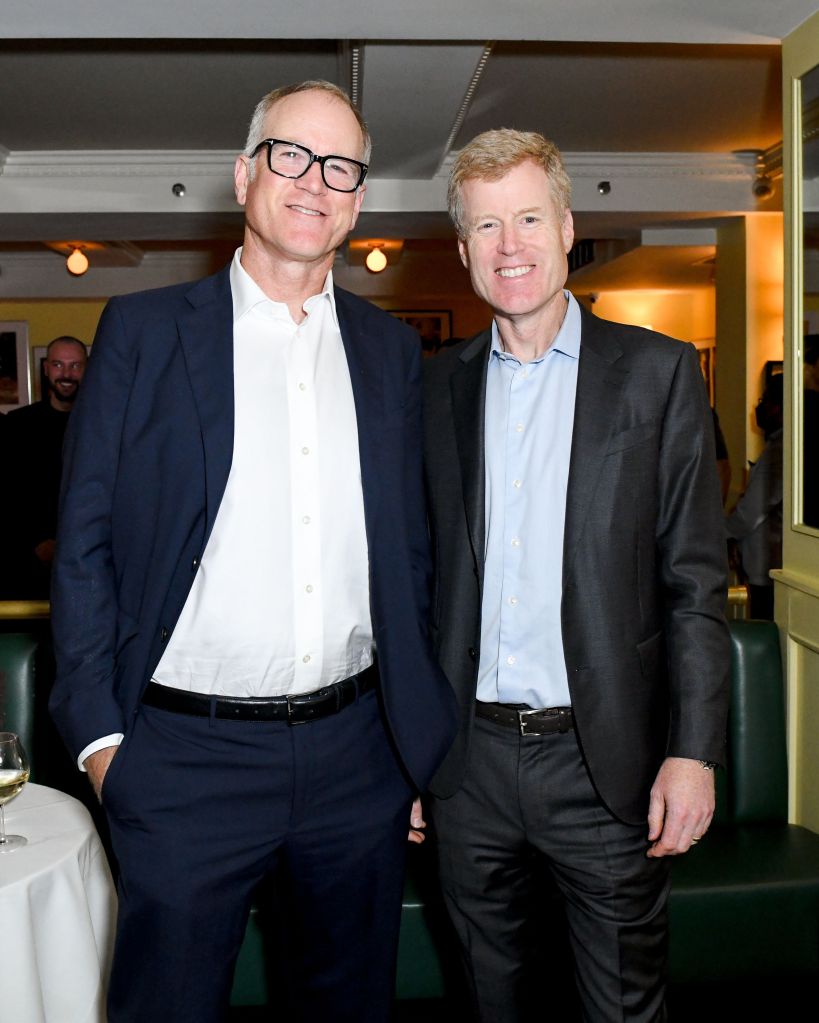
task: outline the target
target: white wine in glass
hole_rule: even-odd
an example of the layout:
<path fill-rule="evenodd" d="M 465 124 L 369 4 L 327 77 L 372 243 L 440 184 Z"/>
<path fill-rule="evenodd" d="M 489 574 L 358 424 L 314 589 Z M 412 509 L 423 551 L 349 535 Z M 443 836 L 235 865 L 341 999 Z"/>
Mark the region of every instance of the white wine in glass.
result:
<path fill-rule="evenodd" d="M 27 838 L 17 835 L 7 835 L 5 830 L 4 805 L 19 794 L 29 777 L 29 766 L 25 752 L 18 736 L 9 732 L 0 732 L 0 854 L 16 849 L 27 844 Z"/>

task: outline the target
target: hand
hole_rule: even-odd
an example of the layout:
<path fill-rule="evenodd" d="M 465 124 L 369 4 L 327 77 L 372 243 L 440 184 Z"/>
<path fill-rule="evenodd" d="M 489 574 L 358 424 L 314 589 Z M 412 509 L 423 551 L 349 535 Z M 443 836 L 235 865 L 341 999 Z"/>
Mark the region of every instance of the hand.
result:
<path fill-rule="evenodd" d="M 411 810 L 410 823 L 410 829 L 408 835 L 408 841 L 415 844 L 420 844 L 424 842 L 425 836 L 421 830 L 427 825 L 423 818 L 423 814 L 421 798 L 417 797 L 413 802 Z"/>
<path fill-rule="evenodd" d="M 99 750 L 88 756 L 82 763 L 85 768 L 97 799 L 101 802 L 101 792 L 104 779 L 111 762 L 119 749 L 118 745 L 113 745 Z"/>
<path fill-rule="evenodd" d="M 702 838 L 709 826 L 714 812 L 715 802 L 714 772 L 703 768 L 697 760 L 668 756 L 661 766 L 651 791 L 648 818 L 649 829 L 648 838 L 652 844 L 646 855 L 654 858 L 687 852 L 695 840 Z"/>
<path fill-rule="evenodd" d="M 34 554 L 40 561 L 46 564 L 52 563 L 54 559 L 55 547 L 55 539 L 47 539 L 38 543 L 34 548 Z"/>

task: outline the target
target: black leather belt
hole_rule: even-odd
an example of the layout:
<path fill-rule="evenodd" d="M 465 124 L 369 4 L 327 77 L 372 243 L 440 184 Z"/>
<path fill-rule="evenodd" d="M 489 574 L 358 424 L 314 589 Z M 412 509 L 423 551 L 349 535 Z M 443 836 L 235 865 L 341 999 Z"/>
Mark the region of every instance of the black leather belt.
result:
<path fill-rule="evenodd" d="M 284 721 L 292 725 L 305 723 L 335 714 L 354 702 L 357 697 L 375 688 L 379 678 L 376 662 L 361 673 L 310 693 L 270 698 L 246 698 L 209 695 L 182 690 L 150 682 L 143 695 L 142 702 L 158 709 L 195 716 L 237 720 Z"/>
<path fill-rule="evenodd" d="M 498 724 L 518 730 L 520 735 L 541 735 L 555 733 L 565 733 L 574 727 L 572 711 L 571 707 L 561 707 L 541 709 L 532 709 L 505 704 L 476 701 L 476 716 L 492 721 Z"/>

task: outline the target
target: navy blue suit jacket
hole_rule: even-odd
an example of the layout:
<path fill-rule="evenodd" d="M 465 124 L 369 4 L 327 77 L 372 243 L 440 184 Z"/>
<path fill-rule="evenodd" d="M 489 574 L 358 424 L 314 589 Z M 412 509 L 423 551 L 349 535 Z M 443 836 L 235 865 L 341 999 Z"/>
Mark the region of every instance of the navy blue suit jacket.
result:
<path fill-rule="evenodd" d="M 184 605 L 215 520 L 231 466 L 233 442 L 233 322 L 228 269 L 195 283 L 115 298 L 105 308 L 66 441 L 52 607 L 57 676 L 51 700 L 52 714 L 75 757 L 91 742 L 110 733 L 126 731 Z M 336 287 L 335 299 L 356 407 L 370 574 L 371 604 L 386 719 L 408 775 L 419 789 L 424 788 L 454 735 L 454 697 L 432 656 L 427 635 L 429 557 L 422 475 L 420 353 L 414 334 L 386 313 Z"/>

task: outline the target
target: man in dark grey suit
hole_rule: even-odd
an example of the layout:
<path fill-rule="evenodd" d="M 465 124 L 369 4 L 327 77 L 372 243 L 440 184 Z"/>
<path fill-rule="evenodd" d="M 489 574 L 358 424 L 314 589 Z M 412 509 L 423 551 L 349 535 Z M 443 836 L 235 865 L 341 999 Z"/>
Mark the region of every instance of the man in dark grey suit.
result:
<path fill-rule="evenodd" d="M 569 182 L 557 149 L 540 135 L 503 129 L 480 135 L 459 154 L 450 179 L 449 200 L 461 256 L 477 293 L 494 311 L 492 328 L 429 362 L 426 404 L 426 461 L 436 565 L 432 631 L 441 664 L 460 698 L 460 734 L 430 787 L 445 898 L 462 946 L 477 1017 L 494 1023 L 526 1017 L 526 978 L 534 942 L 529 939 L 536 873 L 545 862 L 564 898 L 584 1018 L 591 1020 L 663 1020 L 667 934 L 668 857 L 682 853 L 706 834 L 714 808 L 714 768 L 723 751 L 727 706 L 728 639 L 724 620 L 725 554 L 709 410 L 694 348 L 640 328 L 604 322 L 583 311 L 564 288 L 573 236 Z M 537 1012 L 542 1015 L 560 978 L 540 972 Z"/>

